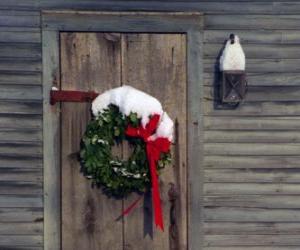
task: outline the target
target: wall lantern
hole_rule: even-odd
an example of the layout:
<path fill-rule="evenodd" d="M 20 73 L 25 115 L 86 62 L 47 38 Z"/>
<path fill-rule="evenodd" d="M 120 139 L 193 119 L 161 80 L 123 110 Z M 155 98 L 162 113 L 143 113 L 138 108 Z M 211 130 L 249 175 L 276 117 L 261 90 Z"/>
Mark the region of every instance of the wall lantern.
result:
<path fill-rule="evenodd" d="M 245 55 L 243 50 L 240 44 L 239 37 L 234 34 L 230 34 L 230 36 L 226 43 L 224 49 L 220 58 L 220 70 L 222 74 L 220 90 L 221 96 L 220 96 L 222 103 L 227 104 L 237 105 L 244 100 L 247 92 L 247 85 L 245 69 Z"/>

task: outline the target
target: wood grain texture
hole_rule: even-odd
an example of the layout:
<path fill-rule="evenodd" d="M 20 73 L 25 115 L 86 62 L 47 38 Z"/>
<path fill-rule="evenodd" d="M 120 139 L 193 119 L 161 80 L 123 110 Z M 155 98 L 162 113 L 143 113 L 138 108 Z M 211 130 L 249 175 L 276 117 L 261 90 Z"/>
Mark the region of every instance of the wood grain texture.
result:
<path fill-rule="evenodd" d="M 204 241 L 203 240 L 204 233 L 202 228 L 203 214 L 203 204 L 202 200 L 203 194 L 203 184 L 204 180 L 203 167 L 203 133 L 204 129 L 203 106 L 203 46 L 203 33 L 201 29 L 195 32 L 188 32 L 188 51 L 187 49 L 188 57 L 188 128 L 188 163 L 189 167 L 188 180 L 189 204 L 188 229 L 189 249 L 194 250 L 202 249 Z M 203 22 L 202 18 L 199 22 Z"/>
<path fill-rule="evenodd" d="M 286 168 L 282 169 L 267 169 L 263 168 L 249 169 L 242 168 L 244 169 L 213 169 L 205 170 L 205 181 L 208 182 L 236 183 L 299 183 L 300 181 L 299 177 L 300 177 L 300 169 L 290 169 Z"/>
<path fill-rule="evenodd" d="M 42 222 L 43 220 L 43 209 L 41 208 L 0 208 L 0 222 L 23 222 Z"/>
<path fill-rule="evenodd" d="M 285 86 L 279 87 L 275 86 L 271 87 L 258 87 L 250 86 L 249 85 L 247 94 L 244 99 L 243 103 L 256 102 L 261 102 L 259 101 L 265 102 L 276 101 L 280 102 L 299 101 L 300 87 L 296 86 Z M 220 103 L 220 98 L 218 96 L 218 92 L 215 87 L 213 88 L 209 87 L 205 87 L 204 90 L 204 99 L 206 100 L 210 100 L 219 101 Z"/>
<path fill-rule="evenodd" d="M 8 235 L 2 235 L 4 236 L 0 236 L 0 247 L 3 246 L 3 248 L 7 246 L 11 246 L 15 247 L 19 246 L 23 247 L 24 246 L 43 246 L 43 237 L 39 235 L 21 235 L 15 236 L 17 235 L 10 236 L 12 235 L 6 236 Z"/>
<path fill-rule="evenodd" d="M 300 65 L 299 67 L 300 59 L 258 59 L 254 58 L 256 59 L 248 59 L 247 62 L 247 72 L 252 73 L 296 73 L 300 71 Z M 204 59 L 204 71 L 207 73 L 218 72 L 219 70 L 218 61 L 216 58 L 212 59 L 206 58 L 208 59 Z"/>
<path fill-rule="evenodd" d="M 241 42 L 244 52 L 248 59 L 266 59 L 270 58 L 275 59 L 300 59 L 300 54 L 298 49 L 299 45 L 295 44 L 258 44 L 260 43 L 250 44 Z M 220 51 L 224 48 L 223 43 L 219 43 L 215 44 L 213 43 L 209 43 L 204 45 L 204 56 L 207 58 L 217 58 L 220 53 Z M 228 34 L 223 37 L 227 38 Z"/>
<path fill-rule="evenodd" d="M 9 71 L 1 71 L 0 79 L 0 83 L 3 84 L 12 84 L 37 85 L 41 85 L 41 73 L 37 72 L 23 72 L 11 71 L 7 70 Z"/>
<path fill-rule="evenodd" d="M 60 133 L 59 124 L 60 118 L 59 107 L 50 107 L 50 99 L 49 92 L 56 81 L 56 85 L 59 86 L 59 35 L 55 32 L 49 32 L 43 31 L 42 37 L 43 41 L 43 138 L 44 142 L 43 149 L 43 163 L 44 177 L 43 181 L 44 185 L 44 215 L 45 219 L 44 224 L 44 246 L 45 250 L 57 250 L 60 246 L 60 217 L 60 156 L 59 158 L 60 150 L 60 143 L 59 145 Z"/>
<path fill-rule="evenodd" d="M 164 215 L 165 233 L 156 230 L 154 225 L 150 226 L 152 223 L 152 218 L 147 211 L 152 210 L 150 197 L 145 198 L 144 203 L 148 203 L 149 208 L 145 207 L 141 207 L 125 218 L 124 233 L 124 241 L 126 249 L 187 249 L 187 218 L 186 214 L 187 184 L 186 139 L 186 98 L 187 92 L 186 88 L 187 74 L 185 66 L 186 64 L 186 39 L 185 35 L 169 34 L 134 34 L 130 35 L 122 35 L 122 83 L 131 85 L 156 97 L 161 101 L 164 109 L 176 123 L 176 142 L 172 149 L 173 159 L 172 166 L 166 167 L 160 179 L 160 190 Z M 170 206 L 167 193 L 170 187 L 169 183 L 174 183 L 179 196 L 176 206 L 176 216 L 178 230 L 178 234 L 173 239 L 169 236 L 168 231 L 170 218 L 169 217 Z M 137 197 L 132 195 L 125 203 L 125 207 L 132 203 Z"/>
<path fill-rule="evenodd" d="M 299 211 L 296 209 L 281 209 L 251 208 L 225 207 L 219 207 L 213 206 L 215 207 L 206 207 L 204 210 L 204 220 L 207 222 L 237 222 L 242 223 L 265 222 L 270 222 L 277 223 L 275 222 L 289 223 L 300 222 Z"/>
<path fill-rule="evenodd" d="M 254 223 L 222 222 L 209 222 L 204 224 L 205 232 L 208 234 L 231 235 L 253 235 L 251 234 L 275 235 L 298 234 L 300 224 L 296 222 L 297 223 L 279 223 L 281 222 L 274 223 L 270 222 L 260 223 Z"/>
<path fill-rule="evenodd" d="M 280 45 L 278 44 L 286 45 L 291 44 L 289 45 L 294 45 L 299 44 L 299 33 L 295 32 L 294 30 L 278 29 L 270 31 L 270 30 L 247 30 L 240 29 L 242 30 L 235 30 L 235 33 L 239 35 L 242 44 L 261 45 Z M 223 44 L 225 40 L 232 31 L 232 30 L 221 29 L 217 30 L 212 30 L 206 29 L 204 32 L 204 43 L 207 44 L 214 43 Z"/>
<path fill-rule="evenodd" d="M 204 193 L 207 195 L 258 195 L 256 194 L 263 195 L 273 195 L 277 194 L 286 195 L 295 195 L 300 193 L 300 185 L 291 183 L 225 183 L 227 184 L 221 183 L 204 183 Z"/>
<path fill-rule="evenodd" d="M 204 141 L 208 143 L 287 143 L 287 144 L 291 143 L 300 142 L 300 136 L 299 132 L 295 131 L 296 132 L 290 131 L 270 131 L 272 132 L 266 131 L 224 131 L 221 130 L 217 131 L 205 131 L 204 136 Z M 242 144 L 237 144 L 240 145 Z"/>
<path fill-rule="evenodd" d="M 220 246 L 222 247 L 205 247 L 202 249 L 207 250 L 298 250 L 298 246 L 234 246 L 226 247 Z"/>
<path fill-rule="evenodd" d="M 197 12 L 186 13 L 182 12 L 178 12 L 172 13 L 166 12 L 162 14 L 158 12 L 96 12 L 84 11 L 80 12 L 72 11 L 45 11 L 43 14 L 43 28 L 49 30 L 67 30 L 79 31 L 86 30 L 91 31 L 112 32 L 145 32 L 168 33 L 184 33 L 190 30 L 202 29 L 203 23 L 196 18 L 201 16 L 201 14 Z"/>
<path fill-rule="evenodd" d="M 204 167 L 209 169 L 210 168 L 219 168 L 223 169 L 228 168 L 262 168 L 267 169 L 290 168 L 299 168 L 299 164 L 300 156 L 204 156 Z"/>
<path fill-rule="evenodd" d="M 257 29 L 274 30 L 281 29 L 290 30 L 297 29 L 300 20 L 298 15 L 234 15 L 234 16 L 224 14 L 226 15 L 208 15 L 205 22 L 205 29 L 214 29 L 218 30 L 222 29 L 241 30 L 241 29 L 246 30 L 259 30 Z M 280 22 L 277 21 L 280 19 Z"/>
<path fill-rule="evenodd" d="M 39 221 L 41 222 L 18 222 L 12 223 L 14 222 L 6 223 L 4 222 L 0 223 L 0 230 L 1 234 L 10 235 L 41 235 L 43 231 L 43 222 Z"/>
<path fill-rule="evenodd" d="M 248 236 L 242 235 L 209 235 L 205 236 L 205 245 L 208 246 L 225 246 L 223 245 L 232 246 L 242 246 L 240 245 L 249 246 L 283 246 L 287 245 L 294 246 L 299 246 L 300 242 L 299 243 L 299 239 L 296 235 L 290 234 L 292 235 L 278 235 L 274 236 L 270 235 L 246 235 Z"/>
<path fill-rule="evenodd" d="M 85 131 L 86 125 L 90 118 L 90 104 L 78 103 L 80 104 L 64 103 L 62 107 L 62 194 L 62 249 L 68 250 L 79 249 L 121 249 L 123 244 L 122 225 L 122 221 L 116 221 L 122 210 L 122 202 L 119 200 L 109 199 L 97 188 L 93 189 L 89 180 L 86 179 L 80 171 L 80 166 L 77 157 L 79 151 L 81 137 Z M 119 35 L 116 35 L 116 40 L 111 40 L 108 35 L 99 33 L 61 33 L 61 68 L 62 88 L 66 90 L 70 89 L 83 90 L 87 91 L 92 90 L 100 93 L 108 89 L 115 87 L 120 86 L 121 74 L 120 48 L 121 44 Z"/>
<path fill-rule="evenodd" d="M 272 87 L 279 86 L 299 86 L 300 84 L 299 78 L 297 73 L 279 72 L 276 71 L 276 68 L 274 68 L 274 72 L 267 72 L 269 71 L 251 73 L 247 71 L 247 77 L 248 85 L 251 86 L 274 86 Z M 216 83 L 216 78 L 217 80 L 215 73 L 211 72 L 206 72 L 208 73 L 204 73 L 204 85 L 207 86 L 214 86 Z"/>
<path fill-rule="evenodd" d="M 243 195 L 250 200 L 249 195 L 262 195 L 266 197 L 277 194 L 288 195 L 298 194 L 298 180 L 299 156 L 278 156 L 281 146 L 285 154 L 298 152 L 291 144 L 298 143 L 299 121 L 295 118 L 300 112 L 297 88 L 287 90 L 281 86 L 300 86 L 298 73 L 299 67 L 297 45 L 299 44 L 298 15 L 300 8 L 299 2 L 295 1 L 191 1 L 187 2 L 177 1 L 83 1 L 25 1 L 13 0 L 8 3 L 0 3 L 0 8 L 31 9 L 49 8 L 97 10 L 101 9 L 112 10 L 199 10 L 205 12 L 206 29 L 204 33 L 205 43 L 206 72 L 204 76 L 204 84 L 211 87 L 214 83 L 215 61 L 224 40 L 233 30 L 241 37 L 249 61 L 247 65 L 249 86 L 269 86 L 269 89 L 254 88 L 249 92 L 248 101 L 235 110 L 215 109 L 213 100 L 207 100 L 204 107 L 206 131 L 204 137 L 211 155 L 204 157 L 204 167 L 217 170 L 213 172 L 206 172 L 207 176 L 218 176 L 215 183 L 207 183 L 203 189 L 211 195 Z M 224 226 L 222 222 L 204 233 L 207 234 L 205 250 L 292 250 L 299 249 L 299 243 L 294 235 L 298 233 L 295 221 L 299 221 L 299 209 L 293 209 L 219 208 L 209 207 L 204 210 L 206 220 L 226 221 L 230 223 L 243 221 L 258 222 L 267 221 L 271 224 L 280 220 L 281 225 L 269 225 L 253 224 Z M 38 64 L 33 60 L 30 67 L 4 62 L 0 65 L 3 69 L 0 78 L 2 84 L 14 83 L 23 84 L 40 84 Z M 17 20 L 26 20 L 27 35 L 13 34 L 20 22 L 13 19 L 11 27 L 0 27 L 0 31 L 7 32 L 0 36 L 0 42 L 20 42 L 31 43 L 32 39 L 38 41 L 35 28 L 28 20 L 36 18 L 21 17 Z M 30 45 L 25 49 L 25 44 L 17 48 L 22 56 L 38 55 L 37 51 Z M 22 162 L 20 158 L 12 160 L 2 156 L 0 162 L 8 166 L 19 166 Z M 30 114 L 30 110 L 24 108 L 17 112 L 17 107 L 10 106 L 1 112 L 7 114 L 11 110 L 15 113 Z M 13 119 L 5 120 L 6 124 L 21 127 L 22 118 L 18 118 L 17 125 L 13 124 Z M 33 12 L 21 12 L 5 14 L 9 16 L 18 15 L 35 15 Z M 265 234 L 291 235 L 291 237 L 271 237 L 263 238 Z M 40 164 L 36 161 L 23 160 L 24 166 L 29 166 L 30 162 L 36 166 Z M 13 133 L 13 140 L 28 137 Z M 222 154 L 229 151 L 231 155 L 215 155 L 215 153 Z M 252 146 L 258 142 L 261 144 L 258 149 Z M 259 148 L 263 154 L 275 154 L 266 156 L 259 155 Z M 255 173 L 245 170 L 248 168 L 255 169 Z M 226 168 L 241 169 L 236 172 Z M 227 144 L 230 143 L 229 148 L 223 151 Z M 37 123 L 27 123 L 29 127 Z M 2 46 L 14 52 L 12 48 Z M 244 238 L 237 237 L 244 233 Z M 226 233 L 229 237 L 222 237 Z M 245 226 L 249 226 L 248 232 Z M 251 155 L 254 151 L 256 156 Z"/>
<path fill-rule="evenodd" d="M 207 117 L 204 121 L 204 125 L 205 129 L 212 130 L 299 130 L 299 117 L 233 117 L 227 116 L 225 117 Z"/>
<path fill-rule="evenodd" d="M 235 109 L 227 109 L 221 104 L 216 105 L 215 101 L 209 100 L 204 102 L 204 114 L 208 116 L 232 116 L 230 117 L 237 116 L 242 116 L 246 117 L 253 116 L 257 117 L 262 116 L 262 117 L 269 116 L 300 116 L 300 101 L 276 102 L 266 102 L 262 101 L 252 102 L 245 102 L 241 104 Z"/>

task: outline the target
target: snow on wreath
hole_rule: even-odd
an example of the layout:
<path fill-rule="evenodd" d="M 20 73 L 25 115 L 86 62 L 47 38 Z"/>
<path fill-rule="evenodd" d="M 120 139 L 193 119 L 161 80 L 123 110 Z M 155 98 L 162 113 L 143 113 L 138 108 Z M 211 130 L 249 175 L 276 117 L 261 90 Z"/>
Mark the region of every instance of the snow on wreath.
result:
<path fill-rule="evenodd" d="M 83 135 L 80 155 L 84 174 L 91 180 L 93 184 L 101 187 L 107 195 L 121 198 L 133 192 L 143 193 L 152 188 L 153 205 L 155 214 L 156 225 L 163 229 L 158 180 L 158 176 L 163 168 L 171 162 L 170 146 L 173 139 L 173 122 L 170 118 L 167 113 L 163 111 L 161 103 L 155 98 L 130 86 L 123 86 L 109 90 L 98 96 L 92 103 L 92 111 L 94 116 L 87 126 L 84 136 Z M 123 140 L 127 140 L 132 152 L 127 160 L 122 159 L 112 153 L 113 146 L 120 144 Z"/>

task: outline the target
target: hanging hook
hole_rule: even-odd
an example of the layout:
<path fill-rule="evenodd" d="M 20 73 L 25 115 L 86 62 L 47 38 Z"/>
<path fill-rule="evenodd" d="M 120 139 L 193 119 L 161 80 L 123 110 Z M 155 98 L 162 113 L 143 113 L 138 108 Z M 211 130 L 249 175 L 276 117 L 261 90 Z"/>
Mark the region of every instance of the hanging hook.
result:
<path fill-rule="evenodd" d="M 230 34 L 229 39 L 231 40 L 231 44 L 234 44 L 235 42 L 235 36 L 232 32 L 232 34 Z"/>

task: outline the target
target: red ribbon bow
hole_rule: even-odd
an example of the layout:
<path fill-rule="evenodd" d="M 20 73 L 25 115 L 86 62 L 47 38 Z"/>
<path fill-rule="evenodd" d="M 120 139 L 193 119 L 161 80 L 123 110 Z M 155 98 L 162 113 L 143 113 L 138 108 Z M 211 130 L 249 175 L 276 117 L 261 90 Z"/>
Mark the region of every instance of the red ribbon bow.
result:
<path fill-rule="evenodd" d="M 155 114 L 150 119 L 146 127 L 140 126 L 136 128 L 129 125 L 126 131 L 126 135 L 134 137 L 139 137 L 143 139 L 146 144 L 146 151 L 150 169 L 152 188 L 152 199 L 156 226 L 160 228 L 162 231 L 164 230 L 163 219 L 161 204 L 159 189 L 158 178 L 156 168 L 157 161 L 160 159 L 160 154 L 168 152 L 170 148 L 170 141 L 166 138 L 161 138 L 163 137 L 157 138 L 152 140 L 150 137 L 154 134 L 158 124 L 161 115 Z"/>

